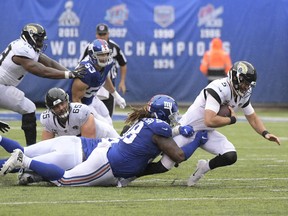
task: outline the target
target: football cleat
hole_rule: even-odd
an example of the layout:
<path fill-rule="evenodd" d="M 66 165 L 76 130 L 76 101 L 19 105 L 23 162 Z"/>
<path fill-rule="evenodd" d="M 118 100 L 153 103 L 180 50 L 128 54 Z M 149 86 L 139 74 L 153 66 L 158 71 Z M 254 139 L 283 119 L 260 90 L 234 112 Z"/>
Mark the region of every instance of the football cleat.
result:
<path fill-rule="evenodd" d="M 206 160 L 199 160 L 197 166 L 196 171 L 192 174 L 188 180 L 187 184 L 188 186 L 192 186 L 196 185 L 199 180 L 203 177 L 204 177 L 204 174 L 208 171 L 207 169 L 208 161 Z"/>
<path fill-rule="evenodd" d="M 14 150 L 11 154 L 10 158 L 4 163 L 2 169 L 1 167 L 0 175 L 6 175 L 6 174 L 11 172 L 13 169 L 17 168 L 21 168 L 23 164 L 23 152 L 19 149 L 14 149 Z"/>

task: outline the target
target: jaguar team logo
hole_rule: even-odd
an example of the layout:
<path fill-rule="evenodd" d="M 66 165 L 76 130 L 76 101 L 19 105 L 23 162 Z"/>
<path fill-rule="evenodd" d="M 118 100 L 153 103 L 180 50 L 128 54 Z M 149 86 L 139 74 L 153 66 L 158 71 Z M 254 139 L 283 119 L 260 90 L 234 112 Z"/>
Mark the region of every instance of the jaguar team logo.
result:
<path fill-rule="evenodd" d="M 37 33 L 37 28 L 35 26 L 29 25 L 28 24 L 27 29 L 31 34 L 36 33 Z"/>
<path fill-rule="evenodd" d="M 174 22 L 175 18 L 174 7 L 170 6 L 156 6 L 154 9 L 154 21 L 159 25 L 164 28 L 168 27 L 170 25 Z"/>
<path fill-rule="evenodd" d="M 106 15 L 105 20 L 106 20 L 112 24 L 115 25 L 119 26 L 123 26 L 125 21 L 129 18 L 128 17 L 129 12 L 125 4 L 120 4 L 122 5 L 117 5 L 113 7 L 106 11 Z"/>
<path fill-rule="evenodd" d="M 248 72 L 248 68 L 247 65 L 243 64 L 245 63 L 240 62 L 237 66 L 237 73 L 247 74 L 246 73 Z"/>

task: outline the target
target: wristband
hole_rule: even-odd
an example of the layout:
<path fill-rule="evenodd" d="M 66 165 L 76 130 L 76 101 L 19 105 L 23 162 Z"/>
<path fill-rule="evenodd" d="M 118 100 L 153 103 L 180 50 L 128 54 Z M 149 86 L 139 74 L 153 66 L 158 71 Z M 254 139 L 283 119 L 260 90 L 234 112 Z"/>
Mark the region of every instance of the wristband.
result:
<path fill-rule="evenodd" d="M 179 135 L 180 133 L 179 128 L 180 130 L 180 125 L 178 125 L 172 128 L 172 137 Z"/>
<path fill-rule="evenodd" d="M 120 96 L 116 90 L 112 93 L 110 94 L 115 98 L 121 97 Z"/>
<path fill-rule="evenodd" d="M 70 71 L 66 71 L 64 72 L 65 78 L 65 79 L 69 79 L 70 77 Z"/>
<path fill-rule="evenodd" d="M 262 135 L 265 139 L 266 137 L 265 136 L 270 133 L 266 130 L 265 129 L 262 133 Z"/>
<path fill-rule="evenodd" d="M 236 122 L 236 117 L 235 116 L 231 116 L 230 119 L 230 124 L 235 124 Z"/>

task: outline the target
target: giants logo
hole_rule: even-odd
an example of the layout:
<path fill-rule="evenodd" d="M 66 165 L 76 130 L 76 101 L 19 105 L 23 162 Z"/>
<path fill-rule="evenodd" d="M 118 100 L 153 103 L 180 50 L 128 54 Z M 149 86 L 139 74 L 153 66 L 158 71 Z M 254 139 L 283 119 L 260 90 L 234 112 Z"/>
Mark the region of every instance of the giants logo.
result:
<path fill-rule="evenodd" d="M 171 110 L 172 108 L 172 102 L 168 102 L 164 101 L 164 109 L 166 109 Z"/>

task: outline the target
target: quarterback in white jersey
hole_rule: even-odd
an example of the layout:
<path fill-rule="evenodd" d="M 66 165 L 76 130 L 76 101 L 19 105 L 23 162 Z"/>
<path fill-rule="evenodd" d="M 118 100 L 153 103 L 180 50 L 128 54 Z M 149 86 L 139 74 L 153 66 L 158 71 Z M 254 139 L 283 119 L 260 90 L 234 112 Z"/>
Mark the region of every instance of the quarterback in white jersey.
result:
<path fill-rule="evenodd" d="M 42 140 L 50 139 L 56 136 L 73 135 L 77 136 L 81 136 L 89 138 L 115 138 L 119 137 L 119 136 L 115 129 L 109 124 L 105 122 L 99 120 L 94 117 L 90 109 L 87 105 L 79 103 L 69 103 L 69 96 L 63 89 L 59 88 L 51 88 L 47 93 L 45 98 L 45 102 L 48 110 L 44 111 L 40 116 L 40 121 L 44 127 L 42 134 Z"/>
<path fill-rule="evenodd" d="M 249 123 L 255 131 L 266 139 L 280 144 L 279 138 L 267 131 L 264 125 L 255 112 L 250 102 L 250 97 L 252 92 L 252 88 L 256 85 L 257 74 L 255 68 L 249 63 L 245 61 L 240 61 L 235 63 L 228 73 L 228 77 L 216 80 L 212 82 L 200 92 L 196 99 L 179 121 L 180 125 L 191 125 L 195 131 L 204 130 L 208 130 L 208 141 L 200 147 L 213 155 L 218 155 L 209 161 L 205 160 L 199 160 L 198 162 L 196 171 L 191 176 L 188 181 L 188 186 L 192 186 L 196 184 L 200 178 L 204 176 L 205 173 L 213 169 L 220 167 L 234 164 L 237 160 L 237 154 L 234 145 L 222 134 L 214 129 L 216 128 L 236 123 L 235 111 L 240 108 L 243 110 L 245 116 Z M 224 117 L 217 114 L 222 104 L 228 105 L 231 112 L 231 117 Z M 174 166 L 174 162 L 168 157 L 164 155 L 161 160 L 161 164 L 168 170 Z M 177 144 L 181 147 L 188 142 L 180 136 L 176 136 L 174 139 Z"/>
<path fill-rule="evenodd" d="M 35 117 L 36 106 L 30 99 L 26 98 L 24 93 L 16 87 L 22 80 L 25 75 L 29 72 L 37 76 L 54 79 L 58 79 L 82 77 L 84 72 L 80 69 L 73 71 L 69 71 L 58 63 L 42 53 L 46 47 L 45 41 L 47 38 L 45 29 L 40 24 L 31 23 L 24 26 L 22 30 L 20 38 L 10 43 L 0 56 L 0 107 L 22 114 L 22 129 L 24 130 L 27 146 L 36 142 L 36 115 Z"/>

